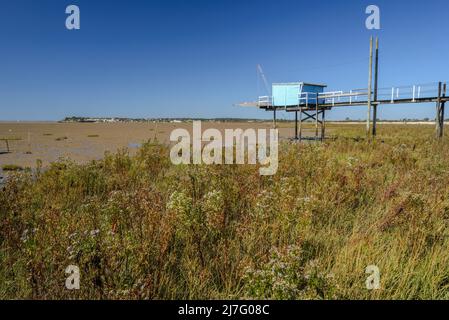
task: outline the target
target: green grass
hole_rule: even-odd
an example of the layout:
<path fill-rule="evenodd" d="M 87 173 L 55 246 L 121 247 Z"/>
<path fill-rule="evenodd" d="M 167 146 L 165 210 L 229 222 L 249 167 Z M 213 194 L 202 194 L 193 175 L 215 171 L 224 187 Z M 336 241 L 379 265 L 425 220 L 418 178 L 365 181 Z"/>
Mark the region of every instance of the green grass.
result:
<path fill-rule="evenodd" d="M 92 138 L 96 138 L 100 136 L 97 134 L 92 134 L 87 136 L 87 137 Z"/>
<path fill-rule="evenodd" d="M 449 299 L 449 160 L 449 140 L 435 141 L 432 126 L 379 125 L 380 136 L 374 141 L 366 141 L 363 125 L 331 126 L 333 139 L 322 143 L 293 144 L 286 142 L 281 144 L 278 174 L 271 177 L 260 177 L 257 166 L 175 166 L 170 163 L 168 147 L 147 142 L 134 157 L 125 151 L 106 155 L 103 160 L 80 166 L 69 161 L 56 163 L 34 177 L 29 173 L 20 173 L 8 181 L 0 198 L 0 298 L 7 299 L 176 299 L 217 299 L 240 298 L 279 299 Z M 81 273 L 81 289 L 76 291 L 65 290 L 65 267 L 72 264 L 79 266 Z M 370 291 L 365 288 L 365 267 L 375 264 L 381 271 L 381 289 Z"/>

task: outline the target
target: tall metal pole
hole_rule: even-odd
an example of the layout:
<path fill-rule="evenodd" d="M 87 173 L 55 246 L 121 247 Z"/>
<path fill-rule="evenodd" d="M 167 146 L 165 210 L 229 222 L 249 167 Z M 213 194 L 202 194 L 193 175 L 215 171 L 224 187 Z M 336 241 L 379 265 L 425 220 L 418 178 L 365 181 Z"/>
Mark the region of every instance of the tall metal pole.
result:
<path fill-rule="evenodd" d="M 377 104 L 378 98 L 378 72 L 379 52 L 379 40 L 380 39 L 376 38 L 375 60 L 374 77 L 374 95 L 373 99 L 375 103 L 373 107 L 373 122 L 372 135 L 376 137 L 377 131 L 377 114 L 378 102 Z"/>
<path fill-rule="evenodd" d="M 372 75 L 373 45 L 373 37 L 370 37 L 370 50 L 369 67 L 368 86 L 368 98 L 367 121 L 366 126 L 367 136 L 371 135 L 370 134 L 370 128 L 371 108 L 371 100 L 372 80 Z"/>

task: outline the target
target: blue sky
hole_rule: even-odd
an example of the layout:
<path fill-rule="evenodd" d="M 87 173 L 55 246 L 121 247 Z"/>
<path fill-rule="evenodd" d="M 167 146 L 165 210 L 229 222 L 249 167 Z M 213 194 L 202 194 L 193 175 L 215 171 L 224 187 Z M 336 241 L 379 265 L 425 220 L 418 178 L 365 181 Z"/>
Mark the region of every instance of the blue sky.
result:
<path fill-rule="evenodd" d="M 66 116 L 185 117 L 272 117 L 262 110 L 233 107 L 234 103 L 252 100 L 264 93 L 257 79 L 256 64 L 262 65 L 269 82 L 312 81 L 328 84 L 330 91 L 367 87 L 369 37 L 378 35 L 381 41 L 379 86 L 383 87 L 449 80 L 449 43 L 447 39 L 449 2 L 445 0 L 345 1 L 296 1 L 194 0 L 185 1 L 93 0 L 0 0 L 0 120 L 58 120 Z M 381 106 L 379 113 L 380 119 L 435 117 L 435 105 Z M 381 12 L 381 30 L 376 32 L 365 29 L 365 8 L 370 4 L 379 5 Z M 65 28 L 65 7 L 71 4 L 79 5 L 81 13 L 81 30 L 70 31 Z M 364 118 L 366 107 L 331 110 L 329 117 L 333 119 Z"/>

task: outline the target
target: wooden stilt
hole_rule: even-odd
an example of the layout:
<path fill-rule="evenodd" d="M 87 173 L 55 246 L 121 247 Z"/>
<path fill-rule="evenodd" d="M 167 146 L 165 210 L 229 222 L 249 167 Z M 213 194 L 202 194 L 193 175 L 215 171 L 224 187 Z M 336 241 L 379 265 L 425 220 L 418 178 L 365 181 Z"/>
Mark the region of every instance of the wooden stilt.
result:
<path fill-rule="evenodd" d="M 315 140 L 318 140 L 318 115 L 319 117 L 318 112 L 318 103 L 319 105 L 318 93 L 316 99 L 315 121 Z"/>
<path fill-rule="evenodd" d="M 442 101 L 440 107 L 440 123 L 441 121 L 440 128 L 440 137 L 442 138 L 444 135 L 444 125 L 445 107 L 445 101 Z M 442 97 L 446 97 L 446 83 L 443 84 L 442 93 Z"/>
<path fill-rule="evenodd" d="M 441 102 L 442 86 L 441 82 L 439 82 L 438 87 L 438 96 L 436 104 L 436 136 L 438 139 L 442 137 L 441 118 Z"/>
<path fill-rule="evenodd" d="M 298 138 L 298 111 L 295 111 L 295 140 L 299 139 Z"/>
<path fill-rule="evenodd" d="M 373 107 L 373 122 L 372 135 L 376 137 L 377 131 L 377 110 L 378 106 L 379 106 L 377 102 L 378 96 L 378 72 L 379 52 L 379 40 L 380 39 L 376 38 L 375 58 L 374 77 L 374 95 L 373 99 L 375 103 Z"/>
<path fill-rule="evenodd" d="M 440 137 L 441 139 L 444 135 L 444 122 L 445 106 L 445 102 L 441 102 L 441 114 L 440 119 L 441 123 L 440 128 Z"/>
<path fill-rule="evenodd" d="M 372 135 L 375 136 L 376 136 L 377 132 L 377 104 L 373 105 L 373 120 Z"/>
<path fill-rule="evenodd" d="M 276 109 L 274 106 L 273 113 L 273 128 L 276 129 L 277 127 L 276 111 Z"/>
<path fill-rule="evenodd" d="M 370 49 L 369 64 L 368 85 L 368 90 L 367 97 L 368 95 L 367 102 L 368 105 L 367 110 L 367 119 L 366 128 L 367 136 L 371 135 L 370 134 L 370 128 L 371 108 L 371 100 L 372 80 L 372 75 L 373 45 L 373 37 L 371 37 L 370 40 Z"/>
<path fill-rule="evenodd" d="M 322 113 L 322 122 L 321 126 L 322 124 L 321 130 L 322 128 L 321 133 L 321 141 L 324 141 L 325 137 L 325 111 L 323 108 Z"/>
<path fill-rule="evenodd" d="M 302 115 L 303 111 L 302 113 L 302 108 L 300 108 L 299 115 L 299 139 L 300 143 L 302 139 Z"/>
<path fill-rule="evenodd" d="M 441 104 L 441 136 L 445 135 L 444 134 L 444 107 L 446 103 L 446 101 L 443 101 Z M 446 83 L 444 83 L 443 88 L 443 97 L 446 97 Z"/>
<path fill-rule="evenodd" d="M 436 104 L 436 120 L 435 118 L 436 126 L 436 136 L 439 140 L 442 136 L 443 132 L 442 123 L 442 119 L 443 117 L 441 112 L 442 110 L 441 96 L 442 94 L 442 84 L 443 83 L 439 82 L 438 87 L 438 98 Z"/>

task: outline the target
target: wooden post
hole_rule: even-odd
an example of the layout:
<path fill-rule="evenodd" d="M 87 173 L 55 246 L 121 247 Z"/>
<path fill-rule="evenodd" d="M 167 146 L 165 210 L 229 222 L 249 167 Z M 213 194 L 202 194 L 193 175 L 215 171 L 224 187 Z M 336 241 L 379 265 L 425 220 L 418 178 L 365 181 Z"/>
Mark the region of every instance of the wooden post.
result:
<path fill-rule="evenodd" d="M 323 108 L 322 113 L 322 125 L 321 130 L 322 128 L 321 133 L 321 141 L 324 141 L 325 137 L 325 111 Z"/>
<path fill-rule="evenodd" d="M 27 154 L 31 154 L 31 136 L 29 130 L 28 132 L 28 147 Z"/>
<path fill-rule="evenodd" d="M 315 117 L 315 140 L 319 139 L 318 138 L 318 115 L 319 117 L 318 112 L 318 102 L 319 104 L 318 96 L 318 92 L 316 95 L 316 108 L 315 112 L 316 110 Z"/>
<path fill-rule="evenodd" d="M 276 117 L 276 107 L 274 107 L 273 116 L 273 126 L 275 130 L 277 128 Z"/>
<path fill-rule="evenodd" d="M 378 70 L 379 50 L 379 40 L 380 39 L 376 38 L 375 60 L 374 75 L 374 95 L 373 99 L 375 103 L 373 107 L 373 122 L 372 135 L 376 137 L 377 131 L 377 114 L 378 102 L 377 104 L 378 96 Z"/>
<path fill-rule="evenodd" d="M 440 139 L 442 136 L 442 124 L 441 117 L 442 119 L 441 110 L 441 102 L 442 88 L 442 84 L 443 83 L 439 82 L 438 87 L 438 98 L 436 104 L 436 120 L 435 118 L 436 126 L 436 138 Z"/>
<path fill-rule="evenodd" d="M 299 140 L 301 143 L 302 137 L 302 107 L 300 108 L 299 119 Z"/>
<path fill-rule="evenodd" d="M 295 111 L 295 140 L 299 139 L 298 138 L 298 111 Z"/>
<path fill-rule="evenodd" d="M 370 134 L 370 128 L 371 108 L 371 100 L 372 80 L 372 75 L 373 45 L 373 37 L 370 37 L 370 49 L 369 64 L 368 85 L 368 99 L 367 97 L 368 102 L 367 115 L 367 121 L 366 126 L 367 136 L 371 135 Z"/>
<path fill-rule="evenodd" d="M 8 139 L 5 139 L 5 141 L 7 149 L 7 153 L 11 153 L 10 152 L 9 142 Z"/>
<path fill-rule="evenodd" d="M 445 101 L 442 101 L 440 105 L 440 119 L 441 123 L 440 127 L 441 133 L 440 133 L 442 138 L 444 135 L 444 125 L 445 107 Z M 446 83 L 443 84 L 442 93 L 442 97 L 446 97 Z"/>

